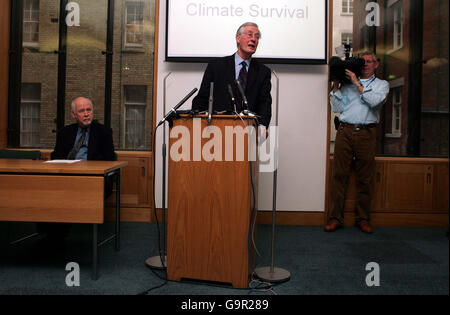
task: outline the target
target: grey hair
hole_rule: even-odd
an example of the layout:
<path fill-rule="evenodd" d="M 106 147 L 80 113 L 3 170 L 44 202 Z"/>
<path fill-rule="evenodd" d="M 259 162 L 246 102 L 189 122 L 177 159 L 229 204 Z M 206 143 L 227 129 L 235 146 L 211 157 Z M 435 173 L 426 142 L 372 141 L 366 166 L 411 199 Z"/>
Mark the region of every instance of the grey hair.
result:
<path fill-rule="evenodd" d="M 251 22 L 247 22 L 243 24 L 242 24 L 238 29 L 236 33 L 236 35 L 240 35 L 242 34 L 245 27 L 249 26 L 253 26 L 258 28 L 259 29 L 258 25 L 255 23 Z M 261 38 L 261 35 L 260 36 Z"/>
<path fill-rule="evenodd" d="M 71 110 L 74 111 L 75 111 L 75 100 L 81 97 L 76 97 L 76 98 L 72 100 L 71 105 Z M 90 98 L 82 97 L 83 98 L 89 101 L 90 104 L 92 108 L 94 107 L 93 104 L 92 100 L 88 99 Z"/>
<path fill-rule="evenodd" d="M 370 51 L 364 51 L 364 52 L 360 54 L 360 58 L 361 57 L 369 55 L 372 56 L 375 61 L 378 61 L 378 57 L 377 56 L 374 52 Z"/>

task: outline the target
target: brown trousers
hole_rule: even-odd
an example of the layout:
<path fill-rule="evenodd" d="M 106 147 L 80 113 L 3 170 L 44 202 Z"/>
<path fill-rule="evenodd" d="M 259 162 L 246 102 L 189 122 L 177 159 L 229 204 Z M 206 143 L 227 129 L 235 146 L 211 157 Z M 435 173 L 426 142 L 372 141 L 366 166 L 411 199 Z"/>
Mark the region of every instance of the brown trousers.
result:
<path fill-rule="evenodd" d="M 338 129 L 336 137 L 334 155 L 332 184 L 331 189 L 331 208 L 329 214 L 329 220 L 337 220 L 339 223 L 344 224 L 344 210 L 346 193 L 348 185 L 348 181 L 353 165 L 356 172 L 356 187 L 357 191 L 356 202 L 356 212 L 355 223 L 357 224 L 362 221 L 370 221 L 370 208 L 372 193 L 372 181 L 375 170 L 376 132 L 376 127 L 359 128 L 354 128 L 354 126 L 341 124 Z"/>

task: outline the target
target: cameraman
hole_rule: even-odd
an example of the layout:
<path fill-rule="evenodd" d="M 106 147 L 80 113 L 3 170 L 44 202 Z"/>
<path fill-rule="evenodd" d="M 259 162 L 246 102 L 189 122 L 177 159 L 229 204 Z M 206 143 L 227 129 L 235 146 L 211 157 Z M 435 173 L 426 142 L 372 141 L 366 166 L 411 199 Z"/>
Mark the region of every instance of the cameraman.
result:
<path fill-rule="evenodd" d="M 365 233 L 373 233 L 370 223 L 370 210 L 372 187 L 372 180 L 375 166 L 376 138 L 376 127 L 379 122 L 380 110 L 389 92 L 389 82 L 375 78 L 375 72 L 379 65 L 376 55 L 371 52 L 364 52 L 360 57 L 366 61 L 362 69 L 360 79 L 354 73 L 346 68 L 346 75 L 352 84 L 341 84 L 337 81 L 333 81 L 332 90 L 330 94 L 330 101 L 333 112 L 340 113 L 340 122 L 336 136 L 334 156 L 331 195 L 332 204 L 328 217 L 328 223 L 325 227 L 325 231 L 332 232 L 344 225 L 344 209 L 347 186 L 353 159 L 357 178 L 356 183 L 357 187 L 355 224 Z"/>

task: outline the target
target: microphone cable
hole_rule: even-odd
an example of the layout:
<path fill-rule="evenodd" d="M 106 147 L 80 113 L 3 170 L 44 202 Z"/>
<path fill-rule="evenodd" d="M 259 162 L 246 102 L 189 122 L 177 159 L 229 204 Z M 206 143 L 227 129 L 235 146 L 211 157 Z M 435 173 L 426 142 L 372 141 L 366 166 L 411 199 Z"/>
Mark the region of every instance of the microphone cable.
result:
<path fill-rule="evenodd" d="M 254 238 L 255 234 L 256 218 L 257 217 L 256 202 L 255 187 L 253 175 L 253 169 L 252 164 L 249 158 L 249 151 L 247 157 L 249 165 L 249 172 L 251 183 L 252 204 L 251 209 L 251 213 L 249 222 L 248 243 L 248 249 L 249 261 L 254 260 L 255 267 L 257 263 L 256 256 L 253 260 L 252 249 L 252 244 L 254 249 L 257 256 L 260 257 Z M 250 118 L 247 113 L 247 126 L 250 127 Z M 252 263 L 249 264 L 252 270 L 252 276 L 254 273 L 254 268 Z M 250 145 L 250 135 L 248 132 L 248 148 Z M 256 137 L 258 137 L 258 127 L 256 130 Z M 255 154 L 257 155 L 257 145 Z"/>
<path fill-rule="evenodd" d="M 156 206 L 155 187 L 156 179 L 155 181 L 156 175 L 155 177 L 156 171 L 156 136 L 157 130 L 160 126 L 157 126 L 154 131 L 152 136 L 153 154 L 153 159 L 152 157 L 153 163 L 152 189 L 153 209 L 156 222 L 158 239 L 158 250 L 161 261 L 162 266 L 165 266 L 168 262 L 164 263 L 162 254 L 163 256 L 166 253 L 162 253 L 161 246 L 161 242 L 159 222 L 157 212 Z M 165 282 L 157 286 L 148 289 L 136 295 L 146 295 L 152 290 L 162 287 L 168 283 L 167 275 L 167 271 L 165 268 L 165 277 L 163 277 L 158 274 L 151 267 L 150 269 L 153 274 Z"/>

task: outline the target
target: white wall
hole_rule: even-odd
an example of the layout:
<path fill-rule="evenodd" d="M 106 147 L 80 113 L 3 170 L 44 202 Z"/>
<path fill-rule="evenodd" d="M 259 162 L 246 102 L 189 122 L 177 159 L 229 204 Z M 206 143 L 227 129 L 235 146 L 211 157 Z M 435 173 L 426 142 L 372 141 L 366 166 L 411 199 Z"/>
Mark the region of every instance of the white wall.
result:
<path fill-rule="evenodd" d="M 279 78 L 279 163 L 277 179 L 277 210 L 284 211 L 324 211 L 325 205 L 325 188 L 327 132 L 327 91 L 328 67 L 324 65 L 268 65 L 271 69 L 275 71 Z M 195 87 L 199 88 L 206 64 L 202 63 L 169 63 L 164 61 L 165 47 L 166 2 L 160 1 L 158 60 L 157 105 L 157 122 L 161 119 L 167 111 L 177 103 Z M 260 210 L 272 210 L 272 191 L 273 173 L 260 173 L 258 204 Z M 160 126 L 158 130 L 156 143 L 154 147 L 156 156 L 156 181 L 155 186 L 157 207 L 162 207 L 162 194 L 161 186 L 162 178 L 162 171 L 161 148 L 163 140 L 163 130 Z M 272 76 L 273 115 L 271 124 L 275 123 L 277 80 Z M 166 80 L 166 108 L 164 111 L 164 78 L 170 73 Z M 187 109 L 191 108 L 192 97 L 180 108 Z M 235 52 L 235 47 L 230 47 L 230 51 L 224 51 L 224 56 Z"/>

